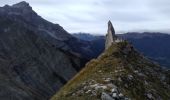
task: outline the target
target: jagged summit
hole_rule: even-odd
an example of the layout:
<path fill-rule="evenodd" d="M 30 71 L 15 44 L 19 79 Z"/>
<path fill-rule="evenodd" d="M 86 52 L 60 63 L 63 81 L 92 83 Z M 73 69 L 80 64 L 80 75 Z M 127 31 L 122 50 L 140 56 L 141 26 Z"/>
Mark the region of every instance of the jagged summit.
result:
<path fill-rule="evenodd" d="M 109 48 L 112 44 L 113 43 L 115 43 L 116 38 L 115 31 L 112 24 L 110 20 L 109 20 L 108 24 L 108 28 L 106 36 L 105 49 Z"/>
<path fill-rule="evenodd" d="M 2 14 L 15 15 L 20 15 L 26 17 L 33 16 L 33 17 L 37 15 L 36 13 L 29 4 L 28 2 L 24 1 L 11 5 L 6 5 L 2 7 L 0 7 L 0 14 L 1 14 L 4 13 Z"/>
<path fill-rule="evenodd" d="M 110 20 L 108 22 L 108 28 L 106 36 L 105 47 L 105 49 L 107 49 L 113 44 L 117 42 L 119 42 L 124 41 L 116 36 L 114 28 Z"/>
<path fill-rule="evenodd" d="M 22 1 L 16 4 L 12 5 L 12 7 L 21 8 L 26 8 L 30 7 L 29 3 L 25 1 Z"/>
<path fill-rule="evenodd" d="M 113 33 L 111 34 L 115 35 L 115 31 L 113 26 L 110 20 L 108 22 L 108 28 L 107 33 Z"/>

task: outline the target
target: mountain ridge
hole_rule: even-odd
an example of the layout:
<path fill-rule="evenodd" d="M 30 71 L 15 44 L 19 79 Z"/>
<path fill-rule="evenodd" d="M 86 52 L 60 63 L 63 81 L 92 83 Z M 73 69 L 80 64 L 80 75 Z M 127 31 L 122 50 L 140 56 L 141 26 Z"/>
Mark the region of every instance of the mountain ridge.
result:
<path fill-rule="evenodd" d="M 116 44 L 113 45 L 96 59 L 92 60 L 88 63 L 87 63 L 85 68 L 78 74 L 67 84 L 55 95 L 50 99 L 53 100 L 73 100 L 77 99 L 86 100 L 96 100 L 100 99 L 105 100 L 113 100 L 111 99 L 102 99 L 102 94 L 105 93 L 109 95 L 110 95 L 112 89 L 116 86 L 119 90 L 124 99 L 116 99 L 119 100 L 127 100 L 132 99 L 142 100 L 153 99 L 155 100 L 157 98 L 167 100 L 170 98 L 169 91 L 170 93 L 170 88 L 168 84 L 163 82 L 168 80 L 168 76 L 166 76 L 165 71 L 158 65 L 153 63 L 140 54 L 141 53 L 136 52 L 130 44 L 126 42 L 121 42 Z M 109 87 L 111 86 L 112 88 Z"/>
<path fill-rule="evenodd" d="M 170 97 L 170 86 L 169 82 L 168 73 L 167 75 L 168 70 L 162 68 L 157 64 L 151 61 L 138 52 L 137 51 L 133 46 L 132 44 L 125 40 L 117 38 L 115 34 L 114 29 L 111 22 L 109 20 L 108 25 L 108 30 L 106 36 L 105 51 L 96 59 L 94 59 L 87 63 L 85 67 L 73 78 L 57 93 L 50 99 L 53 100 L 108 100 L 149 100 L 157 100 L 155 99 L 164 100 L 168 100 Z"/>

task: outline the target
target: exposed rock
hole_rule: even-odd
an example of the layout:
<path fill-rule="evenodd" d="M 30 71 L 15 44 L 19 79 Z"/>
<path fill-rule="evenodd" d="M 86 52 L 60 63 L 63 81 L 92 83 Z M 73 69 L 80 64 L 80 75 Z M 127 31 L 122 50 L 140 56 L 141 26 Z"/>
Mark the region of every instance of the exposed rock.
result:
<path fill-rule="evenodd" d="M 117 93 L 113 93 L 112 96 L 113 98 L 117 98 L 118 97 Z"/>
<path fill-rule="evenodd" d="M 118 92 L 116 88 L 112 88 L 111 91 L 111 93 L 117 93 Z"/>
<path fill-rule="evenodd" d="M 122 93 L 121 92 L 118 96 L 121 98 L 123 98 L 124 97 Z"/>
<path fill-rule="evenodd" d="M 153 97 L 151 93 L 148 93 L 147 95 L 148 99 L 153 99 Z"/>
<path fill-rule="evenodd" d="M 116 36 L 114 28 L 110 20 L 109 20 L 108 24 L 108 28 L 106 36 L 105 45 L 105 50 L 109 48 L 111 45 L 116 43 L 121 42 L 124 40 L 120 38 L 119 38 Z"/>
<path fill-rule="evenodd" d="M 104 92 L 102 92 L 101 99 L 102 100 L 116 100 L 111 97 L 111 96 Z"/>
<path fill-rule="evenodd" d="M 84 93 L 90 93 L 92 91 L 90 90 L 89 90 Z"/>
<path fill-rule="evenodd" d="M 24 8 L 31 7 L 28 5 L 30 4 L 24 1 L 21 2 L 13 5 L 12 7 L 20 8 Z"/>
<path fill-rule="evenodd" d="M 131 80 L 133 79 L 133 76 L 132 75 L 128 75 L 128 79 Z"/>
<path fill-rule="evenodd" d="M 115 33 L 115 31 L 111 22 L 110 20 L 108 23 L 108 28 L 106 36 L 105 47 L 105 49 L 109 48 L 112 44 L 113 43 L 114 43 L 116 38 Z"/>
<path fill-rule="evenodd" d="M 109 88 L 116 88 L 116 86 L 112 83 L 108 83 L 107 86 Z"/>
<path fill-rule="evenodd" d="M 75 96 L 83 96 L 85 94 L 92 96 L 90 97 L 98 96 L 100 95 L 102 100 L 107 100 L 107 99 L 109 100 L 109 98 L 115 100 L 125 100 L 125 98 L 123 94 L 121 93 L 120 92 L 117 86 L 112 83 L 108 82 L 103 84 L 98 82 L 94 80 L 91 80 L 87 81 L 80 85 L 80 88 L 79 86 L 78 90 L 75 91 L 70 95 Z M 105 81 L 106 79 L 109 80 L 113 80 L 110 78 L 104 78 L 101 80 Z"/>

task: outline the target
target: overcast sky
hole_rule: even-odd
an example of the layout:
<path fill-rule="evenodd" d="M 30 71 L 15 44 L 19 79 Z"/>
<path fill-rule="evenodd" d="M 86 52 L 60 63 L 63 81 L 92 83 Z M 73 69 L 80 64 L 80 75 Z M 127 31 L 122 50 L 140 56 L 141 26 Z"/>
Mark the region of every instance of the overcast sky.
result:
<path fill-rule="evenodd" d="M 69 32 L 71 33 L 76 32 L 81 32 L 94 33 L 105 34 L 107 29 L 107 24 L 108 20 L 111 20 L 113 25 L 115 28 L 116 32 L 125 31 L 125 32 L 130 31 L 143 31 L 141 30 L 150 31 L 169 31 L 170 29 L 170 0 L 24 0 L 30 3 L 30 4 L 37 13 L 44 18 L 49 21 L 60 24 L 63 27 Z M 0 6 L 2 6 L 6 4 L 10 5 L 21 1 L 19 0 L 0 0 Z"/>

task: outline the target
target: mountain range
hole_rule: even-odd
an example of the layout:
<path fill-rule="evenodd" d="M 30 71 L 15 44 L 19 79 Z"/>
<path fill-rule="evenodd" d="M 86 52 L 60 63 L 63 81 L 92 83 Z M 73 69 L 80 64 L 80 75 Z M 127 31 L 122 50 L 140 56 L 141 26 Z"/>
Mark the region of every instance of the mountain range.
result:
<path fill-rule="evenodd" d="M 118 36 L 126 40 L 127 40 L 133 44 L 136 49 L 144 55 L 151 59 L 152 60 L 159 63 L 161 65 L 165 67 L 170 68 L 170 47 L 170 35 L 165 33 L 156 33 L 146 32 L 142 33 L 132 32 L 128 32 L 130 33 L 121 34 L 117 34 L 117 36 Z M 92 35 L 88 33 L 74 33 L 73 36 L 80 39 L 91 42 L 95 47 L 93 47 L 98 49 L 98 52 L 95 53 L 98 55 L 102 52 L 103 52 L 104 48 L 105 36 L 99 35 Z"/>
<path fill-rule="evenodd" d="M 138 47 L 147 48 L 140 52 L 142 52 L 153 60 L 156 58 L 163 58 L 162 62 L 164 62 L 164 55 L 168 55 L 169 49 L 166 49 L 165 54 L 160 56 L 155 55 L 152 53 L 157 53 L 161 49 L 150 49 L 153 43 L 154 38 L 151 36 L 141 36 L 137 34 L 127 34 L 120 36 L 124 39 L 131 39 L 132 44 L 126 41 L 122 41 L 113 45 L 108 49 L 104 51 L 105 37 L 101 36 L 99 37 L 94 36 L 90 40 L 91 34 L 83 40 L 72 35 L 65 30 L 59 24 L 55 24 L 44 19 L 36 13 L 28 3 L 24 1 L 13 5 L 6 5 L 0 8 L 0 80 L 0 100 L 47 100 L 51 98 L 53 100 L 76 100 L 74 99 L 82 100 L 84 99 L 89 100 L 93 100 L 101 98 L 102 100 L 106 100 L 105 97 L 109 97 L 113 99 L 111 95 L 120 95 L 116 98 L 122 97 L 124 99 L 135 98 L 139 100 L 146 99 L 153 99 L 157 98 L 159 99 L 168 100 L 169 96 L 169 88 L 170 81 L 168 77 L 170 77 L 169 70 L 163 68 L 156 63 L 151 61 L 141 54 L 134 48 L 141 49 Z M 164 50 L 167 45 L 158 44 L 161 42 L 156 42 L 157 46 L 162 46 L 161 50 Z M 163 36 L 158 34 L 156 41 L 160 38 L 160 41 L 168 35 Z M 91 89 L 98 88 L 94 96 Z M 133 42 L 138 40 L 142 38 L 142 42 Z M 142 45 L 146 45 L 137 47 L 135 43 Z M 170 38 L 166 38 L 165 41 L 168 42 Z M 82 88 L 88 87 L 84 90 Z M 135 44 L 135 47 L 131 46 Z M 109 89 L 106 85 L 109 85 Z M 146 51 L 150 54 L 145 53 Z M 92 88 L 89 86 L 93 85 Z M 143 42 L 144 38 L 145 42 Z"/>

